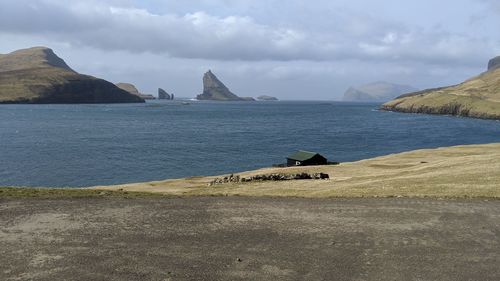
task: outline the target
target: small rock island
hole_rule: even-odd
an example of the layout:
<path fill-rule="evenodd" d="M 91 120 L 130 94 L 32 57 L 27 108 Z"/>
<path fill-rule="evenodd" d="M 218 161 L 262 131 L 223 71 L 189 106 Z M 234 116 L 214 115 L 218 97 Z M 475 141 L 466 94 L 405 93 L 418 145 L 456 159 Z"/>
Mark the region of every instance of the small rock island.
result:
<path fill-rule="evenodd" d="M 59 58 L 51 49 L 44 47 L 36 47 L 27 49 L 18 50 L 8 54 L 0 55 L 0 103 L 56 104 L 89 103 L 143 103 L 144 99 L 128 92 L 105 80 L 86 75 L 79 74 L 68 66 L 63 59 Z"/>
<path fill-rule="evenodd" d="M 158 99 L 165 100 L 174 100 L 174 94 L 168 94 L 164 89 L 160 88 L 158 90 Z"/>
<path fill-rule="evenodd" d="M 254 99 L 252 98 L 239 97 L 230 91 L 212 72 L 210 69 L 209 71 L 204 74 L 203 79 L 203 93 L 197 96 L 196 99 L 199 100 L 225 101 L 254 101 Z"/>
<path fill-rule="evenodd" d="M 262 95 L 255 98 L 259 101 L 278 101 L 278 98 L 271 96 L 266 95 Z"/>
<path fill-rule="evenodd" d="M 453 86 L 431 89 L 403 95 L 393 100 L 382 105 L 381 109 L 384 110 L 411 113 L 417 113 L 449 115 L 488 119 L 500 119 L 500 56 L 489 60 L 487 71 L 460 84 Z"/>

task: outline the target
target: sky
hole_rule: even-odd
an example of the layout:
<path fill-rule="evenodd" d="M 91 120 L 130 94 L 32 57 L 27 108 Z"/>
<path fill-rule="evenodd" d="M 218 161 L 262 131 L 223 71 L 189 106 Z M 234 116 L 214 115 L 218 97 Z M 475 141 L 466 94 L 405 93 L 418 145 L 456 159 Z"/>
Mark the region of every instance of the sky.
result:
<path fill-rule="evenodd" d="M 180 97 L 193 97 L 202 92 L 202 76 L 209 68 L 238 96 L 272 95 L 282 99 L 313 100 L 339 100 L 348 87 L 378 81 L 409 85 L 421 89 L 455 84 L 485 71 L 488 60 L 500 54 L 500 1 L 494 0 L 348 0 L 159 0 L 0 0 L 0 53 L 8 53 L 15 50 L 35 46 L 49 46 L 76 71 L 116 82 L 132 82 L 141 92 L 156 94 L 158 86 Z"/>

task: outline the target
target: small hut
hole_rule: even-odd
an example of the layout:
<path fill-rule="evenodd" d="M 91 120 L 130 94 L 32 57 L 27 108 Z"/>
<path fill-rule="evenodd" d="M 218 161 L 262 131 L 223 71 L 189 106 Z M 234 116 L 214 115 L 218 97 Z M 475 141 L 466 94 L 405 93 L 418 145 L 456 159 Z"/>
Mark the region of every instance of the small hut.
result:
<path fill-rule="evenodd" d="M 288 167 L 295 166 L 302 166 L 323 165 L 327 165 L 328 163 L 327 159 L 318 153 L 300 150 L 292 154 L 287 157 L 287 165 Z"/>

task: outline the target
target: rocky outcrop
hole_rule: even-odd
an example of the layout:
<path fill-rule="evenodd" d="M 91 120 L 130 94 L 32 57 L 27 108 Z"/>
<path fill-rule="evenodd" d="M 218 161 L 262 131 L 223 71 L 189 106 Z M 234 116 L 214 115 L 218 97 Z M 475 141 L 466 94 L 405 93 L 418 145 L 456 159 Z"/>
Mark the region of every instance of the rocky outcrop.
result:
<path fill-rule="evenodd" d="M 417 113 L 449 115 L 488 119 L 500 119 L 500 67 L 496 66 L 495 58 L 489 64 L 487 71 L 458 85 L 426 90 L 404 95 L 382 105 L 381 109 L 385 110 L 409 113 Z"/>
<path fill-rule="evenodd" d="M 253 101 L 253 98 L 243 98 L 239 97 L 230 91 L 210 70 L 204 74 L 203 79 L 203 93 L 197 96 L 196 99 L 199 100 L 226 101 Z"/>
<path fill-rule="evenodd" d="M 351 87 L 345 92 L 343 97 L 343 101 L 358 102 L 385 102 L 390 100 L 403 94 L 417 91 L 417 89 L 407 85 L 400 85 L 391 83 L 383 82 L 373 82 L 375 83 L 366 84 L 361 86 L 355 87 Z"/>
<path fill-rule="evenodd" d="M 278 98 L 266 95 L 260 95 L 262 96 L 258 96 L 256 99 L 260 101 L 278 101 Z"/>
<path fill-rule="evenodd" d="M 20 50 L 4 55 L 0 55 L 0 103 L 117 103 L 136 103 L 144 102 L 143 99 L 119 88 L 110 82 L 87 75 L 81 75 L 72 69 L 49 48 L 41 47 Z"/>
<path fill-rule="evenodd" d="M 159 88 L 158 91 L 158 98 L 164 100 L 173 100 L 174 98 L 174 94 L 169 95 L 166 91 L 161 88 Z"/>
<path fill-rule="evenodd" d="M 231 174 L 230 176 L 222 178 L 216 178 L 207 185 L 211 186 L 228 183 L 240 183 L 258 181 L 278 181 L 301 180 L 326 180 L 330 179 L 329 175 L 324 173 L 315 173 L 311 174 L 303 172 L 305 173 L 289 174 L 275 173 L 271 174 L 257 175 L 249 177 L 240 177 L 239 175 L 235 175 Z"/>
<path fill-rule="evenodd" d="M 117 83 L 116 86 L 132 94 L 140 97 L 146 100 L 151 100 L 156 98 L 152 95 L 144 94 L 139 92 L 137 88 L 132 84 L 128 83 Z"/>
<path fill-rule="evenodd" d="M 497 57 L 492 59 L 491 59 L 488 64 L 488 71 L 490 71 L 494 70 L 498 68 L 500 68 L 500 56 Z"/>

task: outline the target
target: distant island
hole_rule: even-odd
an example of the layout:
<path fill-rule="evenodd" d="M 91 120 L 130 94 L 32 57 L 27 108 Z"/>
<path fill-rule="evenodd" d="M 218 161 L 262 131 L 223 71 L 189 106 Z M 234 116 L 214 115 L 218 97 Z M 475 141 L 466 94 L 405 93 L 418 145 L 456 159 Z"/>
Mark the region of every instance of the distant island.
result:
<path fill-rule="evenodd" d="M 403 95 L 393 100 L 382 105 L 381 109 L 391 111 L 414 113 L 440 114 L 489 119 L 500 119 L 500 56 L 489 61 L 487 71 L 460 84 L 454 86 L 431 89 Z"/>
<path fill-rule="evenodd" d="M 174 100 L 174 94 L 168 94 L 164 89 L 160 88 L 158 90 L 158 99 L 163 100 Z"/>
<path fill-rule="evenodd" d="M 140 97 L 146 100 L 151 100 L 156 99 L 153 95 L 140 93 L 136 87 L 133 84 L 129 83 L 117 83 L 116 86 L 130 93 Z"/>
<path fill-rule="evenodd" d="M 386 102 L 391 100 L 403 94 L 417 91 L 417 89 L 413 87 L 406 85 L 402 85 L 385 82 L 375 82 L 355 87 L 351 87 L 345 92 L 343 97 L 343 101 L 358 102 Z"/>
<path fill-rule="evenodd" d="M 254 99 L 250 97 L 240 97 L 231 92 L 210 70 L 204 74 L 203 79 L 203 93 L 197 96 L 196 99 L 199 100 L 226 101 L 254 101 Z"/>
<path fill-rule="evenodd" d="M 262 96 L 258 96 L 256 99 L 260 101 L 278 101 L 278 98 L 272 96 L 264 95 L 260 95 Z"/>
<path fill-rule="evenodd" d="M 63 59 L 59 58 L 51 49 L 44 47 L 35 47 L 15 51 L 9 54 L 0 55 L 0 103 L 29 103 L 33 104 L 44 103 L 143 103 L 144 99 L 119 88 L 112 83 L 105 80 L 86 75 L 79 74 L 68 66 Z"/>

